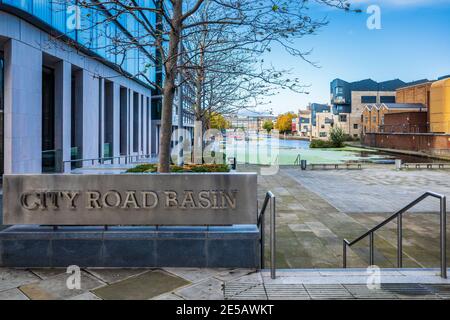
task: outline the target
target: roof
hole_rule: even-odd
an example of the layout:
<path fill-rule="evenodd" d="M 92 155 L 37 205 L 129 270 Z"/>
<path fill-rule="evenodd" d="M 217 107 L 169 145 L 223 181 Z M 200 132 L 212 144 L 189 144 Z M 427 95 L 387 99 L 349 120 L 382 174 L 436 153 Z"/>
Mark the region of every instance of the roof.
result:
<path fill-rule="evenodd" d="M 368 104 L 363 108 L 366 110 L 378 109 L 378 110 L 384 107 L 390 110 L 411 110 L 424 111 L 427 109 L 425 105 L 418 103 L 407 104 L 395 103 L 383 103 L 381 104 Z"/>
<path fill-rule="evenodd" d="M 428 79 L 420 79 L 422 80 L 418 80 L 407 83 L 405 85 L 398 88 L 399 89 L 415 86 L 421 85 L 424 84 L 434 82 Z"/>
<path fill-rule="evenodd" d="M 417 103 L 406 104 L 396 103 L 383 103 L 385 104 L 381 104 L 381 106 L 385 106 L 389 109 L 426 109 L 426 108 L 423 104 Z"/>
<path fill-rule="evenodd" d="M 273 118 L 277 117 L 273 115 L 266 112 L 260 112 L 253 110 L 242 110 L 238 112 L 234 115 L 238 117 L 242 117 L 267 118 Z"/>
<path fill-rule="evenodd" d="M 349 83 L 343 80 L 338 78 L 333 80 L 332 83 L 339 84 L 339 83 L 348 85 L 351 92 L 352 91 L 394 91 L 400 87 L 404 86 L 406 83 L 399 79 L 394 79 L 386 81 L 380 82 L 375 81 L 369 78 Z"/>

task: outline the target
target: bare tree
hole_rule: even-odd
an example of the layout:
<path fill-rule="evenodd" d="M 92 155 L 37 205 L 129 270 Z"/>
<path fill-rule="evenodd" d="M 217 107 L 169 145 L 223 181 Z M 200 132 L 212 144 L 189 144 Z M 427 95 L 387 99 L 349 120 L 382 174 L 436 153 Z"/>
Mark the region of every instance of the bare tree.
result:
<path fill-rule="evenodd" d="M 303 52 L 294 46 L 294 41 L 306 35 L 314 34 L 317 29 L 325 25 L 326 21 L 313 19 L 309 14 L 309 8 L 312 4 L 331 6 L 350 11 L 348 0 L 277 0 L 156 0 L 149 5 L 150 1 L 134 0 L 82 0 L 77 3 L 84 11 L 83 17 L 91 22 L 81 27 L 86 30 L 98 27 L 110 41 L 96 45 L 118 57 L 117 61 L 120 67 L 126 63 L 131 48 L 154 48 L 143 55 L 145 68 L 135 74 L 130 74 L 123 69 L 125 75 L 148 82 L 160 91 L 163 97 L 162 103 L 159 172 L 169 172 L 172 122 L 172 114 L 175 90 L 185 83 L 177 80 L 180 73 L 189 74 L 197 63 L 193 61 L 213 52 L 219 53 L 217 43 L 213 46 L 207 45 L 203 48 L 192 41 L 194 35 L 205 28 L 210 32 L 223 31 L 226 38 L 234 40 L 225 45 L 227 53 L 237 55 L 235 64 L 241 56 L 243 60 L 263 54 L 271 49 L 272 45 L 281 46 L 290 54 L 307 61 L 307 52 Z M 233 73 L 231 68 L 216 70 L 208 65 L 197 77 L 204 88 L 213 88 L 224 83 L 215 76 L 226 71 Z M 240 88 L 257 83 L 256 79 L 273 81 L 279 76 L 275 70 L 266 70 L 258 74 L 252 73 L 253 82 L 237 81 L 234 85 Z M 148 69 L 162 67 L 164 74 L 163 84 L 148 76 Z M 122 31 L 114 35 L 108 33 L 108 25 L 116 22 L 121 24 Z M 137 24 L 132 30 L 120 23 L 126 17 L 132 18 Z M 180 59 L 182 42 L 188 49 L 186 53 L 190 59 Z M 219 105 L 211 102 L 221 95 L 210 90 L 209 99 L 211 106 Z M 148 18 L 149 14 L 156 15 L 156 27 Z M 206 98 L 202 88 L 198 87 L 197 94 Z M 242 70 L 236 70 L 236 74 L 242 75 Z M 206 71 L 213 75 L 208 78 Z M 136 26 L 143 31 L 138 33 Z M 192 77 L 185 77 L 187 82 Z"/>

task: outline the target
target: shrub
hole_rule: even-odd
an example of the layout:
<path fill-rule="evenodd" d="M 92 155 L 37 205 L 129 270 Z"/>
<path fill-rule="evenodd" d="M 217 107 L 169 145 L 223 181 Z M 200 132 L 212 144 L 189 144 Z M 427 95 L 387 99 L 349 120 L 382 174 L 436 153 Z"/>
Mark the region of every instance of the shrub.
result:
<path fill-rule="evenodd" d="M 225 164 L 200 164 L 202 165 L 187 164 L 182 167 L 175 165 L 170 166 L 170 170 L 172 173 L 193 172 L 197 173 L 218 172 L 229 172 L 230 170 L 229 166 Z M 157 172 L 157 164 L 141 164 L 127 170 L 126 173 L 153 173 Z"/>
<path fill-rule="evenodd" d="M 310 148 L 333 148 L 334 146 L 332 142 L 327 140 L 323 140 L 315 139 L 311 141 Z"/>
<path fill-rule="evenodd" d="M 339 127 L 333 127 L 330 131 L 330 142 L 331 142 L 333 147 L 335 148 L 339 148 L 343 147 L 343 144 L 345 135 L 343 129 Z"/>
<path fill-rule="evenodd" d="M 156 172 L 157 170 L 157 165 L 153 164 L 141 164 L 127 170 L 126 172 L 129 173 L 135 173 L 152 172 Z"/>
<path fill-rule="evenodd" d="M 354 137 L 348 134 L 344 134 L 344 141 L 348 141 L 349 142 L 354 141 L 358 141 L 361 139 L 358 137 Z"/>

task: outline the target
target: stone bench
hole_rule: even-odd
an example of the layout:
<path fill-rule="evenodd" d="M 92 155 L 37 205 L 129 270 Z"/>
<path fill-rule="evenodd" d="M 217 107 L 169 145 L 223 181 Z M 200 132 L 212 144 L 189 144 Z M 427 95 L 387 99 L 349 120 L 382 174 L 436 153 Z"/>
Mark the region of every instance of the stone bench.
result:
<path fill-rule="evenodd" d="M 361 170 L 362 168 L 362 164 L 360 163 L 356 163 L 352 164 L 348 163 L 346 164 L 310 164 L 309 166 L 311 170 L 319 169 L 326 170 L 337 170 L 341 169 L 352 170 L 352 169 L 357 170 Z"/>

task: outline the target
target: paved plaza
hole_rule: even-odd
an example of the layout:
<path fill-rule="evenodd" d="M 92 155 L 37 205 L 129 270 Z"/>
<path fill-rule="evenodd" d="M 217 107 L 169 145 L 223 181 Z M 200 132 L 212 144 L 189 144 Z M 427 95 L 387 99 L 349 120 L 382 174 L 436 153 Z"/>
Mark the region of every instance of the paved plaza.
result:
<path fill-rule="evenodd" d="M 0 269 L 0 299 L 209 299 L 437 299 L 448 299 L 450 295 L 450 281 L 439 278 L 439 222 L 436 205 L 432 202 L 422 204 L 404 217 L 404 267 L 417 269 L 399 270 L 394 269 L 396 261 L 396 223 L 392 222 L 375 234 L 375 264 L 383 268 L 380 288 L 373 290 L 367 288 L 368 245 L 366 241 L 349 250 L 348 267 L 361 269 L 340 270 L 342 263 L 342 239 L 352 240 L 413 200 L 426 190 L 434 191 L 450 196 L 450 171 L 396 171 L 390 167 L 382 167 L 359 170 L 328 170 L 303 171 L 294 167 L 283 167 L 276 175 L 258 176 L 258 196 L 261 203 L 267 190 L 273 191 L 277 198 L 277 266 L 280 270 L 277 279 L 271 280 L 267 271 L 260 272 L 244 269 L 83 269 L 81 273 L 81 290 L 69 290 L 65 284 L 69 276 L 64 269 Z M 256 166 L 239 167 L 239 171 L 256 171 Z M 266 257 L 270 256 L 266 245 Z"/>
<path fill-rule="evenodd" d="M 272 190 L 277 197 L 277 252 L 278 266 L 282 268 L 338 268 L 342 266 L 342 239 L 353 240 L 427 191 L 434 191 L 450 197 L 450 171 L 438 171 L 416 170 L 398 171 L 389 166 L 381 166 L 360 170 L 324 170 L 302 171 L 298 168 L 290 167 L 281 168 L 277 175 L 259 176 L 259 198 L 263 199 L 265 191 Z M 403 243 L 405 268 L 439 267 L 439 205 L 435 198 L 423 202 L 404 216 L 404 238 Z M 396 221 L 390 223 L 375 234 L 375 263 L 382 267 L 396 267 Z M 366 267 L 368 263 L 368 241 L 364 240 L 348 251 L 349 258 L 348 263 L 350 267 Z"/>

